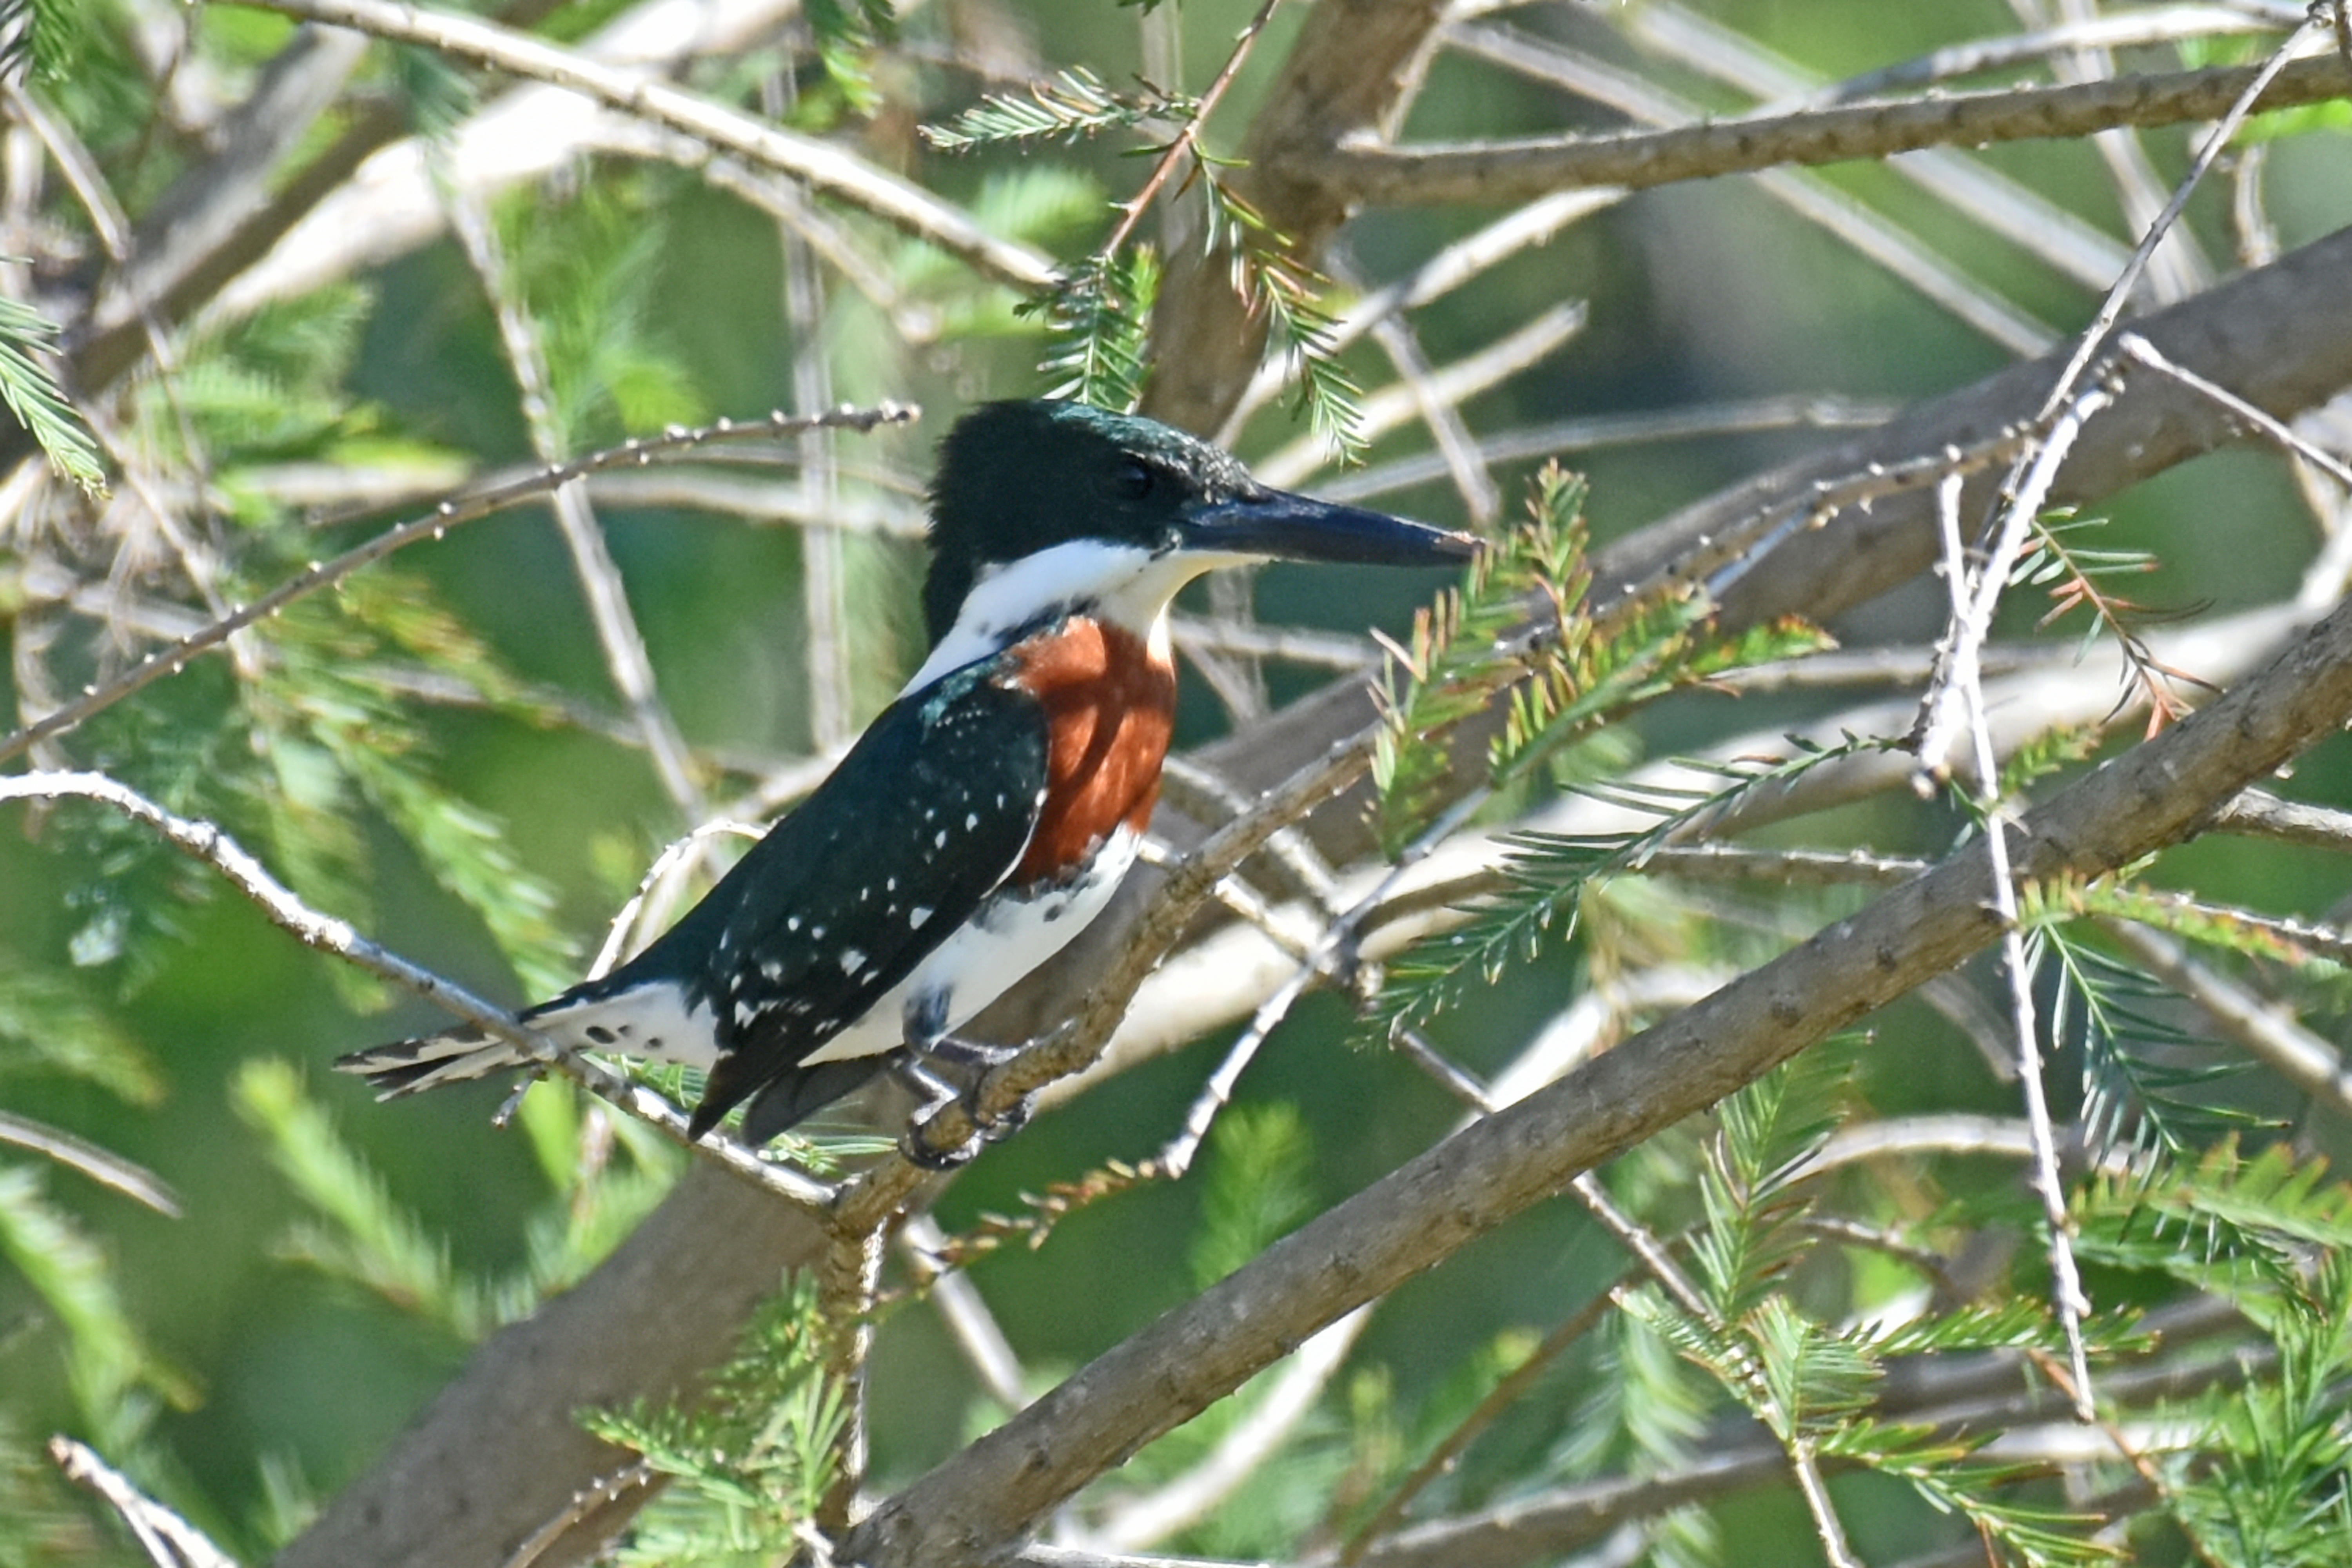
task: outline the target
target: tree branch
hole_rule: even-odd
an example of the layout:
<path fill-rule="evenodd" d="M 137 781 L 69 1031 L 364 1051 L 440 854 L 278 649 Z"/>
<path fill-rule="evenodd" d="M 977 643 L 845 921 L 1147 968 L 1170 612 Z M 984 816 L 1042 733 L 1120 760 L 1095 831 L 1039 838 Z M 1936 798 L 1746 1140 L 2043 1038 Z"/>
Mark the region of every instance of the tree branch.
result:
<path fill-rule="evenodd" d="M 1810 166 L 1890 155 L 1923 148 L 2080 136 L 2116 126 L 2153 127 L 2220 118 L 2258 77 L 2260 68 L 2231 67 L 2154 76 L 2124 77 L 2075 85 L 1951 94 L 1919 100 L 1808 110 L 1790 114 L 1725 121 L 1668 131 L 1569 135 L 1400 147 L 1357 140 L 1298 155 L 1340 200 L 1387 205 L 1521 202 L 1564 188 L 1606 186 L 1641 188 L 1788 165 Z M 2352 94 L 2352 69 L 2332 55 L 2290 63 L 2253 107 L 2265 110 L 2325 101 Z"/>
<path fill-rule="evenodd" d="M 421 45 L 482 66 L 571 89 L 783 175 L 870 213 L 901 231 L 955 256 L 983 274 L 1024 289 L 1038 289 L 1052 281 L 1053 270 L 1036 252 L 990 235 L 961 210 L 835 144 L 770 125 L 705 98 L 589 58 L 576 51 L 464 16 L 425 11 L 387 0 L 241 0 L 263 9 L 356 30 L 388 40 Z"/>
<path fill-rule="evenodd" d="M 391 529 L 342 554 L 312 566 L 207 626 L 143 658 L 121 675 L 6 736 L 0 736 L 0 763 L 68 731 L 164 676 L 177 673 L 196 658 L 226 645 L 235 635 L 269 617 L 295 600 L 341 581 L 352 574 L 411 544 L 442 536 L 447 530 L 541 496 L 586 475 L 648 463 L 657 455 L 693 448 L 716 441 L 769 436 L 824 425 L 863 430 L 913 420 L 920 411 L 909 405 L 886 403 L 868 409 L 846 408 L 798 418 L 776 413 L 764 421 L 740 425 L 730 421 L 637 440 L 462 491 L 425 515 Z"/>
<path fill-rule="evenodd" d="M 377 1467 L 345 1490 L 281 1561 L 294 1568 L 338 1568 L 362 1556 L 375 1568 L 421 1568 L 497 1558 L 616 1463 L 614 1453 L 569 1426 L 568 1411 L 600 1400 L 660 1396 L 719 1357 L 780 1268 L 804 1265 L 823 1241 L 816 1222 L 749 1201 L 740 1183 L 700 1165 L 614 1258 L 533 1318 L 496 1334 Z M 2352 316 L 2340 304 L 2352 268 L 2352 232 L 2347 230 L 2135 325 L 2168 357 L 2284 418 L 2317 405 L 2352 380 Z M 1887 425 L 1730 488 L 1610 547 L 1600 559 L 1596 594 L 1614 593 L 1761 512 L 1801 505 L 1818 484 L 1979 441 L 2032 416 L 2057 367 L 2022 364 L 1919 405 Z M 1829 616 L 1919 572 L 1934 556 L 1932 497 L 1898 492 L 1840 510 L 1820 527 L 1788 538 L 1733 589 L 1729 613 L 1748 623 L 1797 611 Z M 2146 377 L 2084 433 L 2053 493 L 2062 504 L 2102 496 L 2242 434 L 2209 400 Z M 982 1034 L 998 1040 L 1028 1038 L 1072 1016 L 1131 945 L 1160 876 L 1139 868 L 1110 910 L 1057 961 L 991 1011 Z M 1350 678 L 1202 751 L 1198 759 L 1246 797 L 1259 795 L 1373 718 L 1360 682 Z M 1244 1014 L 1292 968 L 1286 958 L 1274 972 L 1219 976 L 1227 995 L 1172 995 L 1146 1032 L 1175 1031 Z M 1351 859 L 1365 844 L 1359 797 L 1346 795 L 1310 817 L 1307 829 L 1329 859 Z M 578 1542 L 549 1563 L 572 1562 L 626 1517 L 627 1505 L 583 1520 Z M 1216 407 L 1255 365 L 1240 355 L 1222 395 L 1205 384 L 1186 394 Z M 1163 809 L 1154 831 L 1186 840 L 1199 832 Z M 1229 321 L 1213 298 L 1205 308 L 1162 322 Z M 1309 23 L 1352 9 L 1332 2 L 1306 13 Z M 1345 32 L 1325 71 L 1351 64 Z"/>
<path fill-rule="evenodd" d="M 876 1510 L 845 1542 L 847 1555 L 877 1567 L 991 1558 L 1091 1479 L 1231 1391 L 1310 1333 L 1436 1263 L 1595 1165 L 1713 1103 L 1811 1044 L 1958 963 L 1999 936 L 1986 858 L 1979 845 L 1549 1087 L 1425 1152 L 1297 1231 L 1210 1290 L 1168 1313 Z M 2209 809 L 2352 719 L 2352 607 L 2326 620 L 2269 669 L 2168 732 L 2069 787 L 2019 824 L 2012 857 L 2021 877 L 2098 876 L 2190 834 Z"/>

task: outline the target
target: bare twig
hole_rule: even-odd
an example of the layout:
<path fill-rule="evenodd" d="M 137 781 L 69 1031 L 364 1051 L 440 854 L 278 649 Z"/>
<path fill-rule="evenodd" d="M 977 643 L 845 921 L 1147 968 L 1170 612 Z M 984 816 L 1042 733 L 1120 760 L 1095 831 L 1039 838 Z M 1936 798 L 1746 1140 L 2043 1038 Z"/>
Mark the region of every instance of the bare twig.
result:
<path fill-rule="evenodd" d="M 1923 791 L 1950 776 L 1950 753 L 1972 721 L 1972 705 L 1981 695 L 1980 652 L 1990 637 L 1992 616 L 2050 489 L 2086 420 L 2116 401 L 2112 390 L 2096 386 L 2064 406 L 2039 443 L 2032 465 L 2003 511 L 1998 534 L 1971 569 L 1960 533 L 1961 474 L 1953 471 L 1938 481 L 1939 514 L 1944 519 L 1946 566 L 1953 600 L 1952 620 L 1937 679 L 1923 703 L 1916 749 Z M 1988 792 L 1997 785 L 1990 773 L 1981 773 L 1977 783 Z"/>
<path fill-rule="evenodd" d="M 699 822 L 709 812 L 683 737 L 659 696 L 650 658 L 618 570 L 583 484 L 576 481 L 556 487 L 548 500 L 571 559 L 611 679 L 641 736 L 659 782 L 685 823 Z M 533 447 L 541 462 L 553 465 L 562 460 L 568 442 L 558 423 L 541 337 L 518 290 L 484 209 L 444 178 L 451 226 L 491 303 L 503 347 L 520 392 L 520 405 Z"/>
<path fill-rule="evenodd" d="M 1791 169 L 1767 169 L 1757 172 L 1759 187 L 1801 217 L 1828 232 L 2011 353 L 2024 358 L 2044 353 L 2058 341 L 2057 332 L 1967 275 L 1898 226 L 1832 187 L 1819 176 Z M 1510 27 L 1462 28 L 1454 37 L 1465 52 L 1616 109 L 1644 123 L 1666 126 L 1697 124 L 1706 118 L 1700 107 L 1644 79 Z"/>
<path fill-rule="evenodd" d="M 1885 166 L 1940 204 L 1949 205 L 1974 227 L 2004 239 L 2087 287 L 2103 289 L 2124 263 L 2128 248 L 2075 213 L 1960 148 L 1927 148 L 1891 157 Z M 1821 82 L 1759 42 L 1721 22 L 1668 0 L 1617 14 L 1620 24 L 1634 39 L 1686 66 L 1764 100 L 1752 113 L 1790 112 L 1822 104 Z"/>
<path fill-rule="evenodd" d="M 63 1165 L 170 1218 L 181 1218 L 182 1207 L 170 1187 L 152 1173 L 124 1157 L 60 1130 L 0 1110 L 0 1143 L 27 1150 Z"/>
<path fill-rule="evenodd" d="M 1090 1544 L 1113 1551 L 1139 1549 L 1160 1542 L 1209 1517 L 1239 1489 L 1260 1473 L 1307 1415 L 1371 1319 L 1373 1308 L 1367 1304 L 1318 1332 L 1297 1350 L 1273 1382 L 1205 1458 L 1171 1481 L 1140 1496 L 1122 1500 L 1088 1535 Z"/>
<path fill-rule="evenodd" d="M 1794 394 L 1724 403 L 1686 405 L 1670 408 L 1591 416 L 1490 433 L 1477 437 L 1476 455 L 1490 464 L 1629 445 L 1711 437 L 1789 428 L 1837 429 L 1878 426 L 1899 412 L 1897 405 L 1831 395 Z M 1362 500 L 1444 477 L 1444 461 L 1433 455 L 1423 454 L 1370 465 L 1324 480 L 1318 492 L 1332 500 Z"/>
<path fill-rule="evenodd" d="M 595 1478 L 571 1496 L 563 1508 L 551 1516 L 508 1554 L 499 1568 L 533 1568 L 564 1536 L 602 1510 L 628 1495 L 657 1487 L 665 1480 L 649 1464 L 641 1459 Z"/>
<path fill-rule="evenodd" d="M 139 1491 L 126 1477 L 108 1465 L 93 1449 L 67 1436 L 52 1436 L 47 1447 L 52 1458 L 68 1479 L 94 1492 L 109 1505 L 132 1534 L 154 1568 L 238 1568 L 235 1562 L 185 1520 Z"/>
<path fill-rule="evenodd" d="M 2300 1024 L 2285 1007 L 2191 957 L 2186 946 L 2159 931 L 2132 922 L 2107 921 L 2101 925 L 2141 964 L 2199 1007 L 2230 1040 L 2341 1118 L 2352 1117 L 2352 1073 L 2336 1047 Z"/>
<path fill-rule="evenodd" d="M 1051 271 L 1034 252 L 992 237 L 964 214 L 914 184 L 856 157 L 837 145 L 774 127 L 705 98 L 601 62 L 570 48 L 461 15 L 426 11 L 389 0 L 243 0 L 263 9 L 353 29 L 384 39 L 429 47 L 452 57 L 578 92 L 768 169 L 803 181 L 813 189 L 866 210 L 911 237 L 930 243 L 986 275 L 1031 290 L 1051 282 Z"/>
<path fill-rule="evenodd" d="M 1881 95 L 1890 89 L 1923 87 L 1965 76 L 1980 74 L 2064 51 L 2084 48 L 2116 49 L 2179 42 L 2197 37 L 2239 35 L 2271 29 L 2279 24 L 2236 8 L 2209 4 L 2153 5 L 2121 13 L 2061 22 L 2046 27 L 1941 47 L 1924 55 L 1845 79 L 1818 94 L 1820 102 L 1840 102 Z"/>
<path fill-rule="evenodd" d="M 1028 1404 L 1027 1376 L 1007 1337 L 964 1270 L 938 1261 L 949 1240 L 930 1213 L 910 1213 L 898 1232 L 898 1244 L 916 1268 L 919 1283 L 984 1389 L 1006 1412 L 1016 1411 Z"/>
<path fill-rule="evenodd" d="M 2054 1304 L 2068 1342 L 2077 1416 L 2086 1424 L 2097 1420 L 2082 1321 L 2090 1309 L 2068 1238 L 2067 1193 L 2059 1171 L 2055 1134 L 2048 1108 L 2032 983 L 2008 848 L 2008 803 L 2003 797 L 1976 651 L 2042 494 L 2073 438 L 2063 419 L 2044 446 L 2003 521 L 2001 538 L 1989 552 L 1973 582 L 1968 576 L 1958 520 L 1963 481 L 1955 474 L 1937 491 L 1953 616 L 1952 646 L 1942 676 L 1945 691 L 1955 695 L 1972 746 L 1976 796 L 1991 869 L 1993 910 L 2002 924 L 2001 946 L 2020 1082 L 2033 1144 L 2033 1184 L 2043 1207 Z M 1923 770 L 1935 771 L 1923 743 Z"/>
<path fill-rule="evenodd" d="M 2128 262 L 2110 288 L 2090 326 L 2084 331 L 2071 357 L 2044 397 L 2041 416 L 2050 418 L 2073 397 L 2076 384 L 2100 352 L 2146 268 L 2200 184 L 2247 118 L 2263 100 L 2267 90 L 2286 79 L 2292 53 L 2315 24 L 2308 20 L 2293 31 L 2262 67 L 2251 73 L 2233 95 L 2170 198 L 2144 232 Z M 2302 62 L 2307 66 L 2341 64 L 2332 59 Z M 2341 84 L 2332 96 L 2340 96 L 2347 89 Z"/>
<path fill-rule="evenodd" d="M 1370 291 L 1343 310 L 1326 340 L 1329 353 L 1339 353 L 1387 320 L 1443 298 L 1523 249 L 1546 244 L 1568 225 L 1613 204 L 1624 193 L 1576 191 L 1544 195 L 1442 249 L 1407 276 Z M 1236 445 L 1250 416 L 1280 393 L 1291 372 L 1284 357 L 1276 354 L 1261 364 L 1221 426 L 1217 438 L 1222 445 Z"/>
<path fill-rule="evenodd" d="M 1097 254 L 1113 257 L 1123 247 L 1146 212 L 1178 167 L 1195 150 L 1202 126 L 1232 84 L 1281 0 L 1263 0 L 1257 11 L 1241 31 L 1223 65 L 1200 98 L 1194 111 L 1156 161 L 1144 183 L 1122 208 L 1120 219 L 1100 247 Z"/>
<path fill-rule="evenodd" d="M 2249 789 L 2228 804 L 2214 817 L 2212 830 L 2271 837 L 2282 843 L 2339 854 L 2352 849 L 2352 812 L 2282 799 L 2260 789 Z"/>
<path fill-rule="evenodd" d="M 1353 141 L 1318 157 L 1318 174 L 1354 200 L 1382 205 L 1518 202 L 1569 187 L 1615 185 L 1640 188 L 1789 164 L 1811 165 L 1884 156 L 1924 147 L 2079 136 L 2116 125 L 2158 126 L 2219 118 L 2276 68 L 2250 108 L 2263 110 L 2328 100 L 2352 91 L 2352 68 L 2329 57 L 2256 68 L 2223 68 L 2060 87 L 1950 94 L 1929 100 L 1819 110 L 1670 130 L 1397 148 Z"/>
<path fill-rule="evenodd" d="M 1580 333 L 1589 313 L 1583 301 L 1572 301 L 1548 309 L 1481 349 L 1412 382 L 1389 385 L 1364 400 L 1357 428 L 1360 437 L 1368 442 L 1414 419 L 1426 401 L 1445 406 L 1457 405 L 1542 361 Z M 1279 486 L 1297 485 L 1327 465 L 1329 451 L 1319 437 L 1309 436 L 1289 445 L 1255 464 L 1256 472 L 1268 483 Z"/>
<path fill-rule="evenodd" d="M 224 643 L 236 633 L 272 616 L 294 601 L 337 582 L 410 544 L 445 535 L 447 530 L 537 498 L 585 475 L 649 462 L 657 452 L 689 449 L 718 441 L 796 430 L 814 422 L 859 430 L 911 421 L 920 411 L 909 405 L 887 403 L 866 409 L 846 408 L 798 418 L 778 413 L 759 424 L 740 425 L 730 421 L 630 442 L 460 493 L 438 504 L 431 513 L 393 528 L 349 552 L 309 569 L 204 629 L 150 655 L 118 677 L 0 740 L 0 762 L 22 753 L 27 747 L 64 732 Z"/>
<path fill-rule="evenodd" d="M 586 1058 L 562 1050 L 515 1020 L 511 1015 L 361 935 L 346 921 L 312 910 L 215 824 L 175 816 L 111 778 L 98 773 L 45 772 L 0 777 L 0 801 L 80 797 L 101 803 L 152 828 L 170 844 L 217 871 L 278 925 L 308 945 L 343 960 L 439 1007 L 586 1087 L 593 1093 L 687 1142 L 685 1115 L 658 1096 Z M 835 1200 L 835 1189 L 788 1166 L 770 1163 L 731 1139 L 714 1136 L 695 1146 L 778 1197 L 809 1209 L 822 1209 Z"/>
<path fill-rule="evenodd" d="M 2212 381 L 2175 363 L 2137 333 L 2124 332 L 2116 340 L 2116 351 L 2123 358 L 2149 367 L 2219 405 L 2294 455 L 2348 487 L 2352 487 L 2352 466 L 2297 434 L 2290 426 Z"/>

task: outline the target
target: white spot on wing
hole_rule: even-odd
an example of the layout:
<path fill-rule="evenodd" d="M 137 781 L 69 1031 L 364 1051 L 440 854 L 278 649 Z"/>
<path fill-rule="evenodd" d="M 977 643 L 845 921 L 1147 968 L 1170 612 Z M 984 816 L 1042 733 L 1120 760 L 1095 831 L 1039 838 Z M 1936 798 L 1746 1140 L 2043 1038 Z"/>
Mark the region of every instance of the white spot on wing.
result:
<path fill-rule="evenodd" d="M 905 1036 L 907 1006 L 918 997 L 946 996 L 943 1028 L 952 1032 L 1058 951 L 1098 915 L 1136 858 L 1139 837 L 1122 826 L 1107 837 L 1097 858 L 1076 880 L 1028 898 L 1003 894 L 985 903 L 973 921 L 948 934 L 933 952 L 851 1026 L 803 1059 L 806 1065 L 877 1054 L 898 1047 Z M 915 910 L 928 920 L 936 910 Z"/>
<path fill-rule="evenodd" d="M 854 975 L 866 962 L 866 954 L 861 950 L 853 947 L 843 950 L 837 961 L 845 973 Z"/>
<path fill-rule="evenodd" d="M 644 1042 L 646 1053 L 663 1059 L 708 1068 L 719 1055 L 714 1016 L 706 1003 L 688 1008 L 683 988 L 672 982 L 644 984 L 604 1000 L 582 1002 L 538 1015 L 531 1023 L 559 1043 L 572 1048 L 606 1048 L 610 1041 Z M 606 1039 L 598 1041 L 590 1031 L 603 1031 Z M 740 1023 L 742 1004 L 736 1008 Z"/>

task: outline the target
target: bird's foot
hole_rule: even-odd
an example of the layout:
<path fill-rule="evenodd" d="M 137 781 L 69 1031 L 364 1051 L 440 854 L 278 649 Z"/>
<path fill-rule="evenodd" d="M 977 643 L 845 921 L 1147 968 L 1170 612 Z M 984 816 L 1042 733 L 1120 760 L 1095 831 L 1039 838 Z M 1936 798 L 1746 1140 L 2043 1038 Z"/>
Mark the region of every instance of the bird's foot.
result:
<path fill-rule="evenodd" d="M 910 1118 L 908 1132 L 899 1146 L 909 1162 L 928 1170 L 949 1171 L 967 1163 L 987 1145 L 1010 1135 L 1026 1123 L 1034 1110 L 1035 1095 L 1024 1095 L 1015 1105 L 993 1116 L 984 1114 L 977 1100 L 987 1072 L 1012 1060 L 1018 1049 L 990 1046 L 942 1037 L 919 1047 L 909 1047 L 896 1063 L 894 1071 L 922 1101 Z M 960 1108 L 973 1132 L 959 1143 L 943 1147 L 932 1138 L 931 1125 L 950 1107 Z"/>

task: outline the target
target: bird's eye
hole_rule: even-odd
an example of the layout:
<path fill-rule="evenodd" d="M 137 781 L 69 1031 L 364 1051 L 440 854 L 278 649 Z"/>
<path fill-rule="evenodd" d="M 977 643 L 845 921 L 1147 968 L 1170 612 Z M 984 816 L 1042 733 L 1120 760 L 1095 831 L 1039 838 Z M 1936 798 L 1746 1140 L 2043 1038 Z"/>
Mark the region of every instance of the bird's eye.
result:
<path fill-rule="evenodd" d="M 1156 477 L 1151 468 L 1139 460 L 1129 458 L 1122 461 L 1115 471 L 1114 485 L 1118 494 L 1127 499 L 1139 500 L 1150 497 L 1155 486 Z"/>

